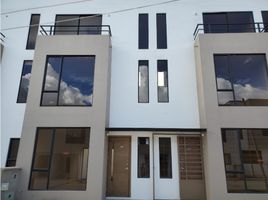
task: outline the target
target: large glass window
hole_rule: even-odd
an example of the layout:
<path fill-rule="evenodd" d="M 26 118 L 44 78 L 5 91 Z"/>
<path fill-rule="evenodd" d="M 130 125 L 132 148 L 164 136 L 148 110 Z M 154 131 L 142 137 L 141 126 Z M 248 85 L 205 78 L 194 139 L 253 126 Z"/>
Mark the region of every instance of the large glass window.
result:
<path fill-rule="evenodd" d="M 167 102 L 169 101 L 168 84 L 168 66 L 167 60 L 158 60 L 157 63 L 157 77 L 158 95 L 158 102 Z"/>
<path fill-rule="evenodd" d="M 255 32 L 255 28 L 254 24 L 253 13 L 251 12 L 222 12 L 220 13 L 203 13 L 204 31 L 206 33 L 224 33 L 231 32 L 229 33 L 246 32 Z"/>
<path fill-rule="evenodd" d="M 139 61 L 138 78 L 138 102 L 141 103 L 148 103 L 149 101 L 149 73 L 148 60 L 141 60 Z"/>
<path fill-rule="evenodd" d="M 149 147 L 149 137 L 138 137 L 138 178 L 149 178 L 150 176 L 150 164 Z"/>
<path fill-rule="evenodd" d="M 223 144 L 224 158 L 226 174 L 227 188 L 228 192 L 233 193 L 242 193 L 246 192 L 251 193 L 267 193 L 268 191 L 268 149 L 268 137 L 263 133 L 267 133 L 268 129 L 223 129 L 222 132 Z"/>
<path fill-rule="evenodd" d="M 18 95 L 17 99 L 17 103 L 26 103 L 27 99 L 29 86 L 31 75 L 32 65 L 32 61 L 30 60 L 26 60 L 25 62 L 24 60 L 22 71 L 20 83 Z"/>
<path fill-rule="evenodd" d="M 38 128 L 37 131 L 35 148 L 32 166 L 30 183 L 29 188 L 33 190 L 85 190 L 86 186 L 89 146 L 90 128 Z"/>
<path fill-rule="evenodd" d="M 149 38 L 148 21 L 148 14 L 144 14 L 146 13 L 142 14 L 139 14 L 139 49 L 148 49 L 149 42 Z"/>
<path fill-rule="evenodd" d="M 157 13 L 156 17 L 157 25 L 156 23 L 157 27 L 157 49 L 166 49 L 167 47 L 167 31 L 166 18 L 166 14 L 164 13 Z"/>
<path fill-rule="evenodd" d="M 39 27 L 40 15 L 41 14 L 32 14 L 31 17 L 30 24 L 29 28 L 28 37 L 26 48 L 27 49 L 35 49 L 36 40 L 38 32 Z"/>
<path fill-rule="evenodd" d="M 267 32 L 268 32 L 268 11 L 262 11 L 262 15 L 264 27 L 264 31 Z"/>
<path fill-rule="evenodd" d="M 239 55 L 214 55 L 217 88 L 218 100 L 219 105 L 226 105 L 249 106 L 268 106 L 268 81 L 267 66 L 266 59 L 264 54 L 241 54 Z"/>
<path fill-rule="evenodd" d="M 86 34 L 84 35 L 93 34 L 101 34 L 102 16 L 102 15 L 97 14 L 95 15 L 57 15 L 56 18 L 54 34 L 57 35 L 73 35 L 80 34 L 78 35 Z"/>
<path fill-rule="evenodd" d="M 172 162 L 171 145 L 171 139 L 169 138 L 159 138 L 159 152 L 160 170 L 160 178 L 172 178 Z"/>
<path fill-rule="evenodd" d="M 16 163 L 18 151 L 20 140 L 19 138 L 11 138 L 10 141 L 8 153 L 7 157 L 6 166 L 7 167 L 11 167 L 16 165 Z"/>
<path fill-rule="evenodd" d="M 45 78 L 43 88 L 42 96 L 41 105 L 46 106 L 67 106 L 69 105 L 92 106 L 93 100 L 94 71 L 95 60 L 95 56 L 48 56 L 47 59 Z"/>

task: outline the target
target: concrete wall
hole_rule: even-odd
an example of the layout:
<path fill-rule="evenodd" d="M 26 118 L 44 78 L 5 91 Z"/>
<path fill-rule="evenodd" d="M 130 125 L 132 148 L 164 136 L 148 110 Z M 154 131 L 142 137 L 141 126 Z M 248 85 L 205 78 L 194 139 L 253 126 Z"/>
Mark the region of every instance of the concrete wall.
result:
<path fill-rule="evenodd" d="M 204 153 L 206 180 L 207 196 L 209 200 L 213 200 L 217 199 L 224 200 L 237 200 L 241 199 L 246 200 L 263 200 L 268 198 L 268 194 L 235 194 L 227 193 L 222 144 L 221 137 L 221 128 L 268 128 L 267 120 L 268 118 L 268 108 L 264 106 L 246 106 L 218 106 L 215 75 L 213 54 L 217 53 L 221 54 L 266 54 L 266 60 L 268 60 L 268 33 L 242 33 L 240 34 L 200 34 L 195 45 L 197 62 L 197 73 L 198 83 L 200 84 L 199 91 L 199 102 L 203 102 L 200 106 L 200 116 L 202 126 L 207 128 L 207 133 L 204 139 Z"/>
<path fill-rule="evenodd" d="M 62 199 L 71 200 L 76 199 L 77 195 L 82 199 L 102 199 L 105 192 L 105 186 L 103 183 L 106 158 L 106 154 L 104 146 L 106 141 L 105 129 L 107 120 L 107 94 L 109 93 L 110 85 L 108 81 L 110 76 L 109 72 L 110 62 L 110 40 L 109 36 L 102 36 L 98 35 L 92 36 L 87 35 L 79 36 L 42 36 L 38 37 L 37 41 L 32 70 L 32 74 L 25 115 L 24 119 L 17 163 L 22 169 L 21 180 L 17 191 L 18 199 Z M 28 188 L 36 131 L 36 127 L 90 127 L 89 161 L 87 175 L 87 187 L 86 191 L 69 191 L 65 193 L 58 191 L 49 192 L 45 191 L 29 191 Z M 40 107 L 40 100 L 46 62 L 46 55 L 95 55 L 94 89 L 93 94 L 93 107 L 82 106 L 68 107 Z"/>

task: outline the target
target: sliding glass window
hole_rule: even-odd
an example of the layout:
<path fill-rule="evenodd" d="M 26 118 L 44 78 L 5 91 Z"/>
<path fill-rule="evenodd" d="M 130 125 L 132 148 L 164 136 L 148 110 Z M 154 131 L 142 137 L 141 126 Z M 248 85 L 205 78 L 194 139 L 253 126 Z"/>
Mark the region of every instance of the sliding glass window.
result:
<path fill-rule="evenodd" d="M 168 83 L 168 64 L 167 60 L 158 60 L 157 63 L 157 78 L 158 96 L 158 102 L 169 102 L 169 98 Z"/>
<path fill-rule="evenodd" d="M 149 101 L 149 73 L 148 60 L 140 60 L 138 64 L 139 64 L 138 69 L 138 102 L 141 103 L 148 103 Z"/>

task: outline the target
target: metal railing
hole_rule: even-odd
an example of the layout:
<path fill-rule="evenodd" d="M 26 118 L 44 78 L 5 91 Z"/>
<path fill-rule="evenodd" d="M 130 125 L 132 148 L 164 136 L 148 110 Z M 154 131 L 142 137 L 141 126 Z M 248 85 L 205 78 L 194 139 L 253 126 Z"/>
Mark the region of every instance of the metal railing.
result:
<path fill-rule="evenodd" d="M 260 32 L 258 33 L 264 32 L 268 32 L 268 25 L 261 22 L 256 22 L 258 23 L 249 23 L 251 24 L 246 23 L 228 24 L 197 24 L 193 34 L 194 38 L 195 39 L 200 32 L 205 33 L 234 33 L 253 32 Z"/>
<path fill-rule="evenodd" d="M 0 32 L 0 39 L 3 43 L 4 41 L 5 35 L 4 34 Z"/>
<path fill-rule="evenodd" d="M 78 25 L 80 26 L 73 25 L 75 26 L 69 25 L 41 25 L 40 28 L 41 28 L 40 33 L 43 35 L 107 35 L 112 36 L 111 31 L 110 25 Z"/>

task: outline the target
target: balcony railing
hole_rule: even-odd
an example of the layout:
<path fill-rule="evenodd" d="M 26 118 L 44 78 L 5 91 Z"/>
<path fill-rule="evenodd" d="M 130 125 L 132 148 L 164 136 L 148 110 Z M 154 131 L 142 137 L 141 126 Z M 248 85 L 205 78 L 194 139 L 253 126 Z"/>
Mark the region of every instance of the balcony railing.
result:
<path fill-rule="evenodd" d="M 194 38 L 195 39 L 200 32 L 205 33 L 234 33 L 253 32 L 260 32 L 258 33 L 264 32 L 268 32 L 268 25 L 260 22 L 256 23 L 254 23 L 246 24 L 248 23 L 230 24 L 197 24 L 197 25 L 193 34 Z"/>
<path fill-rule="evenodd" d="M 69 25 L 41 25 L 40 28 L 41 28 L 40 33 L 43 35 L 107 35 L 112 36 L 110 26 L 108 25 L 78 25 L 80 26 L 73 25 L 75 26 Z"/>

